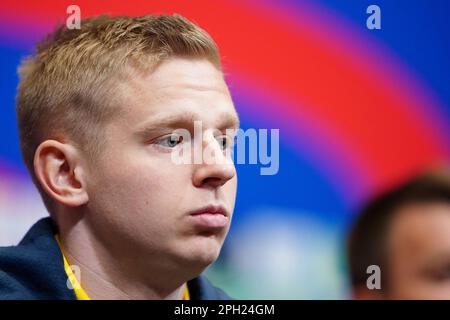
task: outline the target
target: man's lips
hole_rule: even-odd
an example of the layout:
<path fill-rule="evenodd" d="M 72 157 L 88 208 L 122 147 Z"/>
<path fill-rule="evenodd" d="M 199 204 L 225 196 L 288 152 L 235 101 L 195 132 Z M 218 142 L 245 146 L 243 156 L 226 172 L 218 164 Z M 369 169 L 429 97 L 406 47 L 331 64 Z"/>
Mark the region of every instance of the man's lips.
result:
<path fill-rule="evenodd" d="M 209 205 L 207 206 L 190 212 L 190 215 L 196 216 L 194 215 L 209 214 L 218 214 L 228 217 L 229 215 L 227 211 L 223 206 Z"/>
<path fill-rule="evenodd" d="M 230 214 L 228 212 L 225 208 L 221 206 L 210 205 L 193 211 L 189 214 L 194 224 L 200 226 L 198 227 L 217 229 L 223 228 L 227 226 L 229 222 L 229 218 Z"/>

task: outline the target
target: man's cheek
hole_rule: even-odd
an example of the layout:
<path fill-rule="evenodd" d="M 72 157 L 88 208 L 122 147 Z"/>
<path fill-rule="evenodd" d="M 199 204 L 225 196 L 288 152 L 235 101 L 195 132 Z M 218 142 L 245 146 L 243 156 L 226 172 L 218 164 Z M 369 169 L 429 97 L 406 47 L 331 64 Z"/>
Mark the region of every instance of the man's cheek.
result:
<path fill-rule="evenodd" d="M 234 178 L 228 182 L 225 186 L 226 186 L 226 192 L 227 200 L 229 200 L 233 202 L 234 203 L 237 191 L 237 180 L 234 176 Z"/>

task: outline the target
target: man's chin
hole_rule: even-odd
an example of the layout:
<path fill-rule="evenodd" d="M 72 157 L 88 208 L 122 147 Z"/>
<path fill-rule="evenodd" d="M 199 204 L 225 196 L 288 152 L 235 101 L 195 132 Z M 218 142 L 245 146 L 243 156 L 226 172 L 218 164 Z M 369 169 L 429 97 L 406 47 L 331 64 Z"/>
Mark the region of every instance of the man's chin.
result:
<path fill-rule="evenodd" d="M 215 262 L 219 255 L 223 243 L 214 237 L 201 237 L 201 236 L 184 243 L 182 246 L 184 249 L 182 254 L 185 262 L 189 264 L 193 267 L 197 269 L 204 269 L 214 262 Z"/>

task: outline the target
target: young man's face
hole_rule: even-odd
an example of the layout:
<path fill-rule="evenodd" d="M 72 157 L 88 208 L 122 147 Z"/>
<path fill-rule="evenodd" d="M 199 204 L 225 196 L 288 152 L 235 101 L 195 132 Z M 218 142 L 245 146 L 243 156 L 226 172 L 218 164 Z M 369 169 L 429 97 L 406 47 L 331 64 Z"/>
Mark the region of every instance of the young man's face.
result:
<path fill-rule="evenodd" d="M 204 268 L 216 259 L 229 228 L 234 207 L 237 184 L 236 172 L 231 158 L 220 148 L 227 130 L 238 125 L 238 118 L 223 75 L 206 59 L 171 58 L 160 65 L 149 75 L 135 77 L 123 85 L 120 91 L 124 98 L 120 116 L 105 126 L 104 131 L 106 139 L 101 156 L 92 164 L 87 181 L 89 222 L 95 234 L 115 250 L 125 250 L 142 254 L 141 259 L 151 258 L 147 262 L 163 269 L 183 265 Z M 201 121 L 203 133 L 200 145 L 214 149 L 221 163 L 209 163 L 177 164 L 172 159 L 172 154 L 188 142 L 171 133 L 178 129 L 186 129 L 193 135 L 194 121 Z M 223 212 L 193 215 L 192 212 L 210 205 L 223 208 Z M 208 132 L 212 128 L 222 132 Z M 117 253 L 120 258 L 123 251 Z"/>

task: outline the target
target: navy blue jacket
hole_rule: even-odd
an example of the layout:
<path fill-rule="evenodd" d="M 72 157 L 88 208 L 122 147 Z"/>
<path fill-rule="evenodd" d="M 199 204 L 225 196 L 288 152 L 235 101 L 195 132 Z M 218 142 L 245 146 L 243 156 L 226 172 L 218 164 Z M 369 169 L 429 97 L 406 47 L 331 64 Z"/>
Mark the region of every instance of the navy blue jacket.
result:
<path fill-rule="evenodd" d="M 66 284 L 68 279 L 64 269 L 62 254 L 54 237 L 57 232 L 55 225 L 50 218 L 43 218 L 34 224 L 17 246 L 4 247 L 0 247 L 0 300 L 10 299 L 19 300 L 39 299 L 54 300 L 60 299 L 67 300 L 77 300 L 73 290 L 69 289 Z M 192 300 L 224 300 L 231 299 L 223 291 L 215 287 L 202 275 L 188 282 L 189 293 Z"/>

